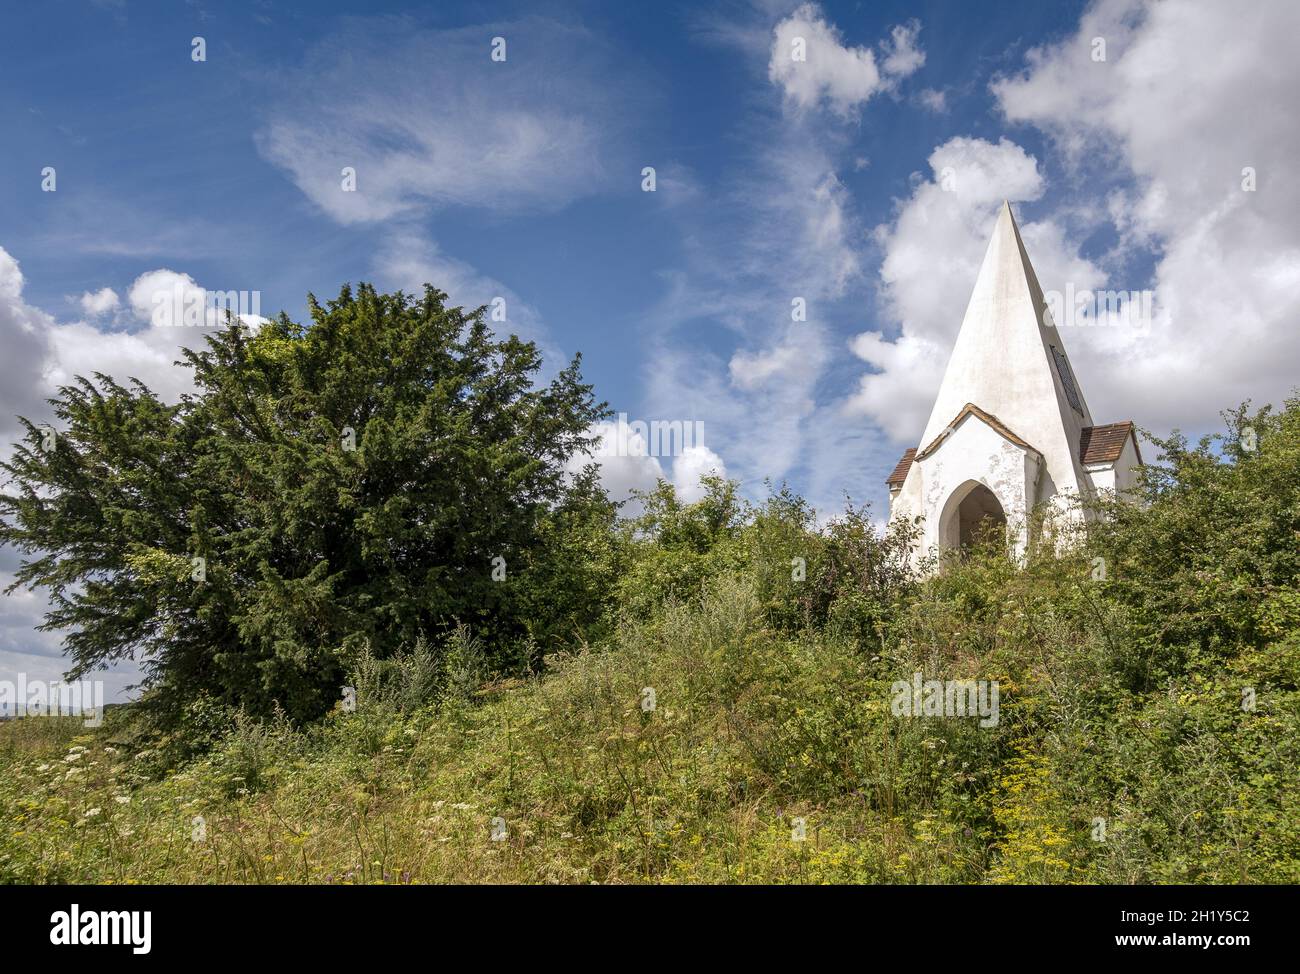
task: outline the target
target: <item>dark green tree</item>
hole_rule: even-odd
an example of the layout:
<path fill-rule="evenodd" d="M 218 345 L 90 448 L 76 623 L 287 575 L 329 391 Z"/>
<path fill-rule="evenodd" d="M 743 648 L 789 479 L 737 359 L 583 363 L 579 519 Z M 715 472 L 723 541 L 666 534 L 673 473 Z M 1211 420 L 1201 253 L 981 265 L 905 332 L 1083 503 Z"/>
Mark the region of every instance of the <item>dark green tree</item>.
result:
<path fill-rule="evenodd" d="M 263 715 L 279 707 L 296 719 L 312 719 L 334 706 L 351 659 L 365 646 L 380 659 L 466 623 L 504 666 L 523 663 L 558 640 L 577 638 L 603 618 L 609 581 L 573 569 L 574 586 L 564 585 L 570 540 L 611 522 L 613 508 L 595 483 L 592 467 L 575 477 L 569 467 L 593 443 L 587 432 L 607 411 L 581 379 L 578 358 L 546 384 L 539 383 L 540 355 L 534 343 L 493 337 L 482 314 L 446 306 L 446 295 L 429 286 L 420 299 L 363 285 L 322 306 L 309 297 L 312 325 L 304 327 L 283 314 L 254 333 L 233 322 L 185 357 L 197 390 L 168 405 L 135 380 L 124 387 L 108 377 L 80 378 L 51 401 L 60 426 L 53 449 L 43 448 L 44 432 L 33 424 L 7 464 L 8 488 L 0 498 L 0 540 L 26 553 L 14 586 L 46 587 L 53 595 L 43 629 L 63 631 L 74 676 L 130 656 L 143 664 L 147 700 L 162 717 L 175 716 L 201 696 Z M 537 613 L 542 600 L 555 610 L 543 621 Z"/>

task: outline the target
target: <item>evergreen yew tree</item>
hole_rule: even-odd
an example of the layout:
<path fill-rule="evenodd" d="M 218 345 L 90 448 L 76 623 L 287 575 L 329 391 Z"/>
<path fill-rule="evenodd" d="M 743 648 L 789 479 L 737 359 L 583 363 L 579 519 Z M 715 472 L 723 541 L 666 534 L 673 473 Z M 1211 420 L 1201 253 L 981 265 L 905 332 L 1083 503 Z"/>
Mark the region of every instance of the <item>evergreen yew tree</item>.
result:
<path fill-rule="evenodd" d="M 578 358 L 543 386 L 537 347 L 514 336 L 498 341 L 477 312 L 446 306 L 446 295 L 428 286 L 421 300 L 360 285 L 322 307 L 309 297 L 312 324 L 307 328 L 282 315 L 253 334 L 234 322 L 185 355 L 197 391 L 167 404 L 138 382 L 80 378 L 51 400 L 59 425 L 52 447 L 33 423 L 4 468 L 10 477 L 0 503 L 0 539 L 27 554 L 14 585 L 47 588 L 53 595 L 43 629 L 63 631 L 74 677 L 130 655 L 141 661 L 154 712 L 174 717 L 201 695 L 263 715 L 279 707 L 298 720 L 319 716 L 337 701 L 350 657 L 364 646 L 381 658 L 464 622 L 508 665 L 526 647 L 577 635 L 601 618 L 608 583 L 586 568 L 567 571 L 570 539 L 605 534 L 614 512 L 588 468 L 576 478 L 566 469 L 590 444 L 590 425 L 608 412 L 581 380 Z"/>

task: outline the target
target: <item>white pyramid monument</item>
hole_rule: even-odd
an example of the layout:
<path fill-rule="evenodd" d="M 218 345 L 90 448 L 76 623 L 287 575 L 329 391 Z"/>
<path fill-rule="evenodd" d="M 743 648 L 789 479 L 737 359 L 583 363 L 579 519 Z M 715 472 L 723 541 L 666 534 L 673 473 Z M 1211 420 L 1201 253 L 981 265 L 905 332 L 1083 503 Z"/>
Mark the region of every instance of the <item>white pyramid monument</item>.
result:
<path fill-rule="evenodd" d="M 1029 544 L 1030 513 L 1040 504 L 1074 509 L 1064 502 L 1070 497 L 1086 498 L 1104 490 L 1122 491 L 1133 485 L 1141 459 L 1132 421 L 1096 426 L 1022 242 L 1010 205 L 1003 203 L 933 409 L 918 448 L 907 450 L 888 480 L 891 518 L 923 517 L 922 549 L 952 550 L 968 542 L 988 519 L 1006 523 L 1018 554 Z"/>

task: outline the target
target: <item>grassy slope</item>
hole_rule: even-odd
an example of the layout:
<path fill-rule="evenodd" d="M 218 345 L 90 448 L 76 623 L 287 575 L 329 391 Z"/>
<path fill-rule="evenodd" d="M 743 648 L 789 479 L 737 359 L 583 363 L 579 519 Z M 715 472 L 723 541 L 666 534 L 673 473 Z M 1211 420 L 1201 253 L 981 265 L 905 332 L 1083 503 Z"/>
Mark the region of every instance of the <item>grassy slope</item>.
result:
<path fill-rule="evenodd" d="M 1055 563 L 1032 572 L 975 567 L 927 587 L 901 628 L 911 636 L 891 653 L 821 635 L 784 636 L 765 628 L 753 588 L 737 578 L 716 581 L 702 598 L 620 630 L 614 647 L 558 659 L 543 679 L 502 683 L 410 713 L 368 701 L 304 733 L 252 725 L 241 727 L 207 758 L 164 775 L 144 774 L 150 759 L 115 745 L 111 727 L 90 733 L 73 720 L 29 719 L 0 725 L 0 881 L 181 882 L 1268 882 L 1300 880 L 1300 792 L 1294 772 L 1300 753 L 1300 643 L 1293 639 L 1142 695 L 1124 689 L 1125 653 L 1108 636 L 1120 623 L 1099 613 L 1088 592 L 1086 564 Z M 898 719 L 889 714 L 890 683 L 915 671 L 1001 680 L 1001 723 L 982 732 L 969 720 Z M 1258 688 L 1256 711 L 1239 708 L 1243 680 Z M 654 711 L 641 708 L 647 686 L 654 688 Z M 500 817 L 508 834 L 493 841 L 493 819 Z M 206 835 L 194 842 L 195 816 L 202 815 Z M 806 841 L 793 840 L 798 818 L 805 820 Z M 1096 841 L 1096 818 L 1105 818 L 1105 842 Z"/>

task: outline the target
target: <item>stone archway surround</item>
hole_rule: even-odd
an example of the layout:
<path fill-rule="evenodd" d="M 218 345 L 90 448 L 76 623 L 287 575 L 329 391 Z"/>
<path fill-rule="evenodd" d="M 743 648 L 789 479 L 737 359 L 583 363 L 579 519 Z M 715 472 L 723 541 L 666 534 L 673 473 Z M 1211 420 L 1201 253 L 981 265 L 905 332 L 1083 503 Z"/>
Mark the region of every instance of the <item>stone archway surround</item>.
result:
<path fill-rule="evenodd" d="M 975 526 L 974 522 L 982 516 L 995 517 L 1004 527 L 1008 524 L 1007 505 L 992 487 L 982 480 L 969 479 L 957 486 L 949 495 L 942 507 L 938 519 L 936 540 L 941 551 L 954 550 L 964 546 L 971 540 L 971 533 Z"/>
<path fill-rule="evenodd" d="M 914 461 L 917 484 L 917 508 L 924 516 L 923 549 L 941 551 L 960 546 L 960 538 L 951 535 L 952 526 L 948 516 L 977 485 L 984 487 L 995 497 L 1011 533 L 1009 540 L 1018 558 L 1028 549 L 1028 514 L 1039 500 L 1039 477 L 1042 470 L 1042 456 L 1034 448 L 1009 440 L 998 430 L 976 417 L 969 417 L 955 427 L 934 450 Z"/>

